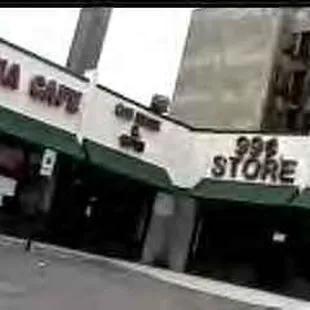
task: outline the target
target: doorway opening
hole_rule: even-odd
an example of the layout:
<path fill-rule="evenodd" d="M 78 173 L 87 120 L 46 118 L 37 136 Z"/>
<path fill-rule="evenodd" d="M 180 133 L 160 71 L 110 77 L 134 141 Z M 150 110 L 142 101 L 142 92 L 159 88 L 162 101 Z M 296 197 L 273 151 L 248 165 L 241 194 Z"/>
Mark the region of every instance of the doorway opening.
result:
<path fill-rule="evenodd" d="M 0 136 L 0 233 L 7 234 L 20 237 L 24 237 L 25 219 L 25 215 L 31 212 L 22 201 L 24 197 L 34 199 L 39 197 L 40 192 L 43 182 L 36 174 L 37 170 L 40 169 L 41 153 L 39 148 L 20 139 L 7 134 L 1 133 Z"/>
<path fill-rule="evenodd" d="M 93 253 L 133 260 L 140 260 L 142 249 L 151 214 L 156 189 L 148 185 L 112 172 L 92 167 L 85 164 L 69 166 L 64 158 L 60 165 L 64 169 L 59 173 L 54 205 L 48 230 L 52 232 L 50 238 L 51 242 Z"/>
<path fill-rule="evenodd" d="M 301 224 L 306 217 L 288 207 L 253 205 L 228 201 L 201 201 L 198 209 L 195 229 L 188 259 L 187 271 L 196 274 L 240 285 L 248 286 L 293 296 L 300 296 L 302 290 L 295 285 L 298 275 L 305 279 L 306 271 L 305 259 L 310 251 L 310 242 L 305 242 L 305 231 L 307 226 L 310 233 L 310 224 Z"/>

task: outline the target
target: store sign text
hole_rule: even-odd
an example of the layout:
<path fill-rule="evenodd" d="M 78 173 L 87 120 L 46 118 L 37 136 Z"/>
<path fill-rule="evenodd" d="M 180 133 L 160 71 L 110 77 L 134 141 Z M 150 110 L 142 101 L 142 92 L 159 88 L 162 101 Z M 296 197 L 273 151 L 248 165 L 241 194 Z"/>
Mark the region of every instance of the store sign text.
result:
<path fill-rule="evenodd" d="M 115 106 L 115 112 L 114 110 L 116 116 L 127 121 L 133 121 L 129 134 L 122 134 L 119 138 L 119 143 L 121 147 L 131 149 L 136 152 L 140 153 L 144 152 L 145 148 L 145 143 L 142 139 L 140 132 L 141 127 L 145 128 L 151 131 L 159 131 L 161 123 L 157 120 L 152 118 L 147 115 L 140 112 L 136 112 L 132 107 L 127 107 L 120 103 Z"/>
<path fill-rule="evenodd" d="M 256 136 L 251 139 L 245 136 L 239 136 L 236 141 L 236 145 L 233 156 L 228 157 L 223 154 L 216 155 L 213 159 L 213 165 L 211 169 L 211 175 L 216 178 L 223 178 L 227 177 L 234 178 L 241 175 L 242 178 L 247 181 L 254 181 L 269 182 L 277 184 L 293 184 L 295 180 L 295 175 L 298 162 L 295 160 L 285 158 L 279 154 L 279 146 L 277 138 L 270 138 L 265 141 L 262 137 Z"/>
<path fill-rule="evenodd" d="M 129 148 L 133 150 L 138 153 L 140 153 L 144 152 L 145 146 L 145 142 L 141 140 L 141 138 L 139 128 L 135 123 L 132 127 L 129 135 L 127 134 L 122 134 L 119 138 L 120 147 Z"/>
<path fill-rule="evenodd" d="M 157 120 L 148 116 L 148 115 L 144 114 L 140 112 L 135 112 L 135 110 L 131 107 L 127 107 L 125 106 L 121 103 L 120 103 L 116 105 L 115 110 L 115 114 L 116 116 L 128 121 L 134 121 L 135 124 L 141 127 L 143 127 L 151 131 L 160 131 L 160 127 L 161 123 Z"/>
<path fill-rule="evenodd" d="M 49 106 L 53 106 L 57 107 L 64 106 L 66 111 L 71 114 L 77 113 L 79 109 L 82 93 L 64 85 L 59 83 L 52 79 L 48 80 L 44 76 L 40 75 L 35 75 L 31 80 L 28 86 L 28 93 L 31 98 L 35 100 L 45 104 Z M 11 64 L 10 65 L 6 59 L 0 59 L 0 86 L 13 90 L 17 90 L 20 86 L 20 82 L 21 70 L 20 65 L 15 63 Z"/>

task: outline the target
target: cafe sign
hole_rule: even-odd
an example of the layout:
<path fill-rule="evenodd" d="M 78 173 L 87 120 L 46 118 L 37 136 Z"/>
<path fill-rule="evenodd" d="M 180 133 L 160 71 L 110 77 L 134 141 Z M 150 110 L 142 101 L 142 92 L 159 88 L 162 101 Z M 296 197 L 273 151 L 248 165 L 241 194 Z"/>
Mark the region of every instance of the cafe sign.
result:
<path fill-rule="evenodd" d="M 28 85 L 27 93 L 34 101 L 52 107 L 63 107 L 66 112 L 70 114 L 78 113 L 82 96 L 82 93 L 56 81 L 53 79 L 49 79 L 42 75 L 35 75 L 32 76 Z M 18 90 L 20 87 L 20 82 L 22 71 L 20 64 L 10 62 L 6 59 L 0 57 L 0 86 L 7 89 L 14 91 Z"/>
<path fill-rule="evenodd" d="M 295 159 L 287 158 L 279 152 L 279 142 L 277 138 L 272 137 L 256 136 L 249 138 L 246 136 L 238 136 L 235 142 L 235 147 L 231 156 L 224 154 L 217 154 L 212 158 L 211 175 L 212 177 L 218 179 L 233 179 L 240 178 L 244 181 L 252 182 L 256 181 L 261 183 L 265 183 L 281 185 L 287 185 L 294 184 L 296 171 L 298 163 Z"/>

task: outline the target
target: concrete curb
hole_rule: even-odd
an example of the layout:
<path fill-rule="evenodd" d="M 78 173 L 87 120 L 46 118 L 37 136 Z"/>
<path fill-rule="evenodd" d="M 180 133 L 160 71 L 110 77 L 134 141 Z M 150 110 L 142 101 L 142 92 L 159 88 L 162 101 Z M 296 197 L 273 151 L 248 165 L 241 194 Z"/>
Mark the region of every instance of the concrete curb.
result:
<path fill-rule="evenodd" d="M 243 287 L 222 282 L 196 276 L 174 272 L 136 263 L 129 262 L 118 259 L 114 259 L 70 249 L 58 246 L 45 244 L 40 242 L 35 242 L 33 246 L 34 253 L 50 253 L 55 256 L 62 259 L 79 258 L 101 262 L 109 263 L 127 270 L 124 274 L 125 276 L 133 272 L 138 272 L 164 282 L 192 290 L 246 303 L 253 305 L 289 310 L 310 310 L 310 302 L 291 298 L 254 289 Z M 20 245 L 24 245 L 24 240 L 17 238 L 0 234 L 0 245 L 5 246 Z"/>

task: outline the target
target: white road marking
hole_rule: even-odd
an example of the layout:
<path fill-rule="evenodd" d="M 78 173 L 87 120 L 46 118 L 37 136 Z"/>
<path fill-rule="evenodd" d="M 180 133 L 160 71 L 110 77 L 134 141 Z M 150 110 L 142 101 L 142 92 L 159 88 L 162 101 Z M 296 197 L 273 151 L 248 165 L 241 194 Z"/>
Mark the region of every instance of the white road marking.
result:
<path fill-rule="evenodd" d="M 107 258 L 107 257 L 86 253 L 57 246 L 44 244 L 39 242 L 35 242 L 33 248 L 33 252 L 48 252 L 62 259 L 69 259 L 74 257 L 78 257 L 96 261 L 107 262 L 128 270 L 123 275 L 133 272 L 140 272 L 140 273 L 162 281 L 168 283 L 193 290 L 242 302 L 254 305 L 258 305 L 268 307 L 276 307 L 285 310 L 310 310 L 310 302 L 275 294 L 270 293 L 255 289 L 248 288 L 200 277 L 181 273 L 177 273 L 169 270 L 165 270 L 136 263 L 129 262 L 118 259 Z M 23 240 L 18 238 L 0 235 L 0 245 L 6 246 L 14 244 L 23 244 Z"/>

